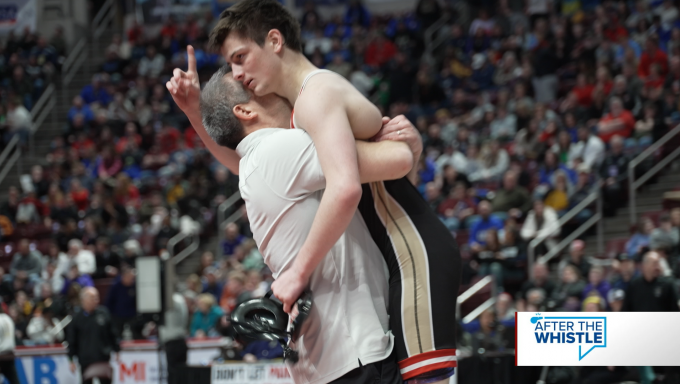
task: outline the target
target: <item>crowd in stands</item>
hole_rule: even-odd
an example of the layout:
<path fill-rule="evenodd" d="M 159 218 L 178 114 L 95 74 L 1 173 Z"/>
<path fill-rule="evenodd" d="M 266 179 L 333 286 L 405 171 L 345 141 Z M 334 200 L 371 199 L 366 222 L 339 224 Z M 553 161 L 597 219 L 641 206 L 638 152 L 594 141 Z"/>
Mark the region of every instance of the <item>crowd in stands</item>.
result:
<path fill-rule="evenodd" d="M 60 69 L 67 53 L 67 47 L 62 28 L 58 26 L 49 39 L 32 32 L 27 26 L 21 35 L 11 30 L 0 46 L 0 111 L 0 150 L 16 135 L 20 136 L 21 144 L 25 146 L 29 135 L 33 133 L 34 129 L 31 118 L 30 112 L 36 102 Z"/>
<path fill-rule="evenodd" d="M 341 74 L 388 115 L 405 114 L 423 135 L 424 153 L 410 179 L 459 242 L 464 257 L 463 284 L 470 284 L 481 276 L 492 275 L 499 294 L 496 308 L 468 325 L 460 346 L 476 352 L 478 343 L 488 343 L 487 350 L 512 348 L 492 327 L 513 325 L 513 310 L 638 310 L 646 292 L 637 291 L 636 280 L 662 285 L 666 296 L 652 300 L 657 309 L 678 310 L 676 286 L 665 279 L 677 275 L 680 210 L 642 221 L 626 245 L 611 256 L 611 263 L 590 265 L 594 251 L 577 239 L 554 266 L 555 279 L 551 279 L 549 265 L 535 264 L 531 279 L 527 266 L 527 244 L 536 238 L 546 238 L 537 249 L 540 255 L 554 248 L 560 238 L 595 214 L 594 203 L 561 228 L 559 218 L 600 188 L 606 217 L 614 216 L 627 200 L 628 163 L 680 121 L 680 23 L 676 6 L 671 1 L 624 3 L 605 1 L 564 2 L 504 0 L 453 5 L 435 0 L 420 0 L 412 12 L 374 15 L 359 1 L 351 0 L 342 14 L 324 18 L 311 1 L 300 12 L 304 52 L 314 64 Z M 186 69 L 186 44 L 194 45 L 200 78 L 206 80 L 222 62 L 219 54 L 206 50 L 207 35 L 216 21 L 211 12 L 178 20 L 171 18 L 158 29 L 135 24 L 108 45 L 101 69 L 73 100 L 62 135 L 55 138 L 44 166 L 36 166 L 20 188 L 12 188 L 0 211 L 10 235 L 3 231 L 4 253 L 14 255 L 0 286 L 3 302 L 15 319 L 23 342 L 40 342 L 27 331 L 35 317 L 52 321 L 45 309 L 60 296 L 67 311 L 79 287 L 92 285 L 104 277 L 117 279 L 105 302 L 123 330 L 129 328 L 133 338 L 153 335 L 153 327 L 139 323 L 129 305 L 134 289 L 134 257 L 161 253 L 175 233 L 198 231 L 205 240 L 214 236 L 216 207 L 238 189 L 238 178 L 216 163 L 163 86 L 175 67 Z M 241 220 L 227 227 L 218 250 L 203 250 L 200 267 L 181 287 L 193 313 L 188 335 L 200 337 L 230 333 L 226 315 L 241 301 L 265 293 L 272 278 L 256 249 L 245 212 Z M 431 39 L 442 44 L 426 46 L 425 31 L 442 18 L 446 21 Z M 264 356 L 258 348 L 249 355 Z M 603 372 L 586 370 L 584 376 Z"/>

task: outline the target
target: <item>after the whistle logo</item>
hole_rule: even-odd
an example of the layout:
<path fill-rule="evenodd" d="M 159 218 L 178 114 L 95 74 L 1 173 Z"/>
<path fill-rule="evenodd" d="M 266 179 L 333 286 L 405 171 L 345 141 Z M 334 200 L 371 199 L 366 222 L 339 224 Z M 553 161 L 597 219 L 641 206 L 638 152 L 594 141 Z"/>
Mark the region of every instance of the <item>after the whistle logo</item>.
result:
<path fill-rule="evenodd" d="M 543 317 L 538 313 L 530 319 L 532 324 L 535 324 L 534 328 L 534 332 L 536 343 L 541 344 L 578 344 L 579 362 L 596 347 L 602 348 L 606 347 L 606 317 L 588 317 L 584 316 L 578 317 Z"/>

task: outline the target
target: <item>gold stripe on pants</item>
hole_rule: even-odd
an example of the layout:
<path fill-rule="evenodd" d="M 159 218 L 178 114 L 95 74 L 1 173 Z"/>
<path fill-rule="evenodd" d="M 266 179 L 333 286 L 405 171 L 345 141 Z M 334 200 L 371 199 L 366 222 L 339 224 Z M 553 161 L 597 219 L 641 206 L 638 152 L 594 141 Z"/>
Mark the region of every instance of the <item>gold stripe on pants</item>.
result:
<path fill-rule="evenodd" d="M 402 296 L 402 330 L 409 356 L 434 350 L 434 342 L 430 304 L 430 292 L 427 255 L 423 242 L 417 229 L 401 205 L 386 191 L 384 183 L 375 181 L 371 186 L 376 211 L 386 229 L 394 250 L 401 272 Z"/>

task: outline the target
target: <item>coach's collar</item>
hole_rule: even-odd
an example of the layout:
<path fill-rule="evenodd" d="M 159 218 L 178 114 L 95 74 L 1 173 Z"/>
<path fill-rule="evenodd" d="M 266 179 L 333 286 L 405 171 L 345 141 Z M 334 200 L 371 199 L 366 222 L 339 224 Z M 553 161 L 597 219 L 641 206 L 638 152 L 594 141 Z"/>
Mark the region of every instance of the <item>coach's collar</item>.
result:
<path fill-rule="evenodd" d="M 249 134 L 240 142 L 236 148 L 237 154 L 242 158 L 259 143 L 262 139 L 270 134 L 274 133 L 278 130 L 284 128 L 261 128 Z"/>

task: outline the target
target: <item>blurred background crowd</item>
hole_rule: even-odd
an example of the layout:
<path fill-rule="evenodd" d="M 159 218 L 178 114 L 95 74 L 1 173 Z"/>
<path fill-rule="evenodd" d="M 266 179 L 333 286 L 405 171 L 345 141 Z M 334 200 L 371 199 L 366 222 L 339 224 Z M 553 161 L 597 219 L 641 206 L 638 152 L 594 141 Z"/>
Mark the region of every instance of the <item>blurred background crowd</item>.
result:
<path fill-rule="evenodd" d="M 311 1 L 299 13 L 305 53 L 314 64 L 341 74 L 389 116 L 406 115 L 423 135 L 424 153 L 410 179 L 458 241 L 464 258 L 463 281 L 466 288 L 488 274 L 494 277 L 496 305 L 461 327 L 460 348 L 472 353 L 513 349 L 514 311 L 621 311 L 678 310 L 680 208 L 643 217 L 628 238 L 608 248 L 610 263 L 591 265 L 595 251 L 579 238 L 552 264 L 536 263 L 528 270 L 527 243 L 538 237 L 548 237 L 537 249 L 542 255 L 597 211 L 594 204 L 560 227 L 558 219 L 600 188 L 606 217 L 616 216 L 627 203 L 628 162 L 680 122 L 680 14 L 674 1 L 487 0 L 467 3 L 420 0 L 411 12 L 372 14 L 360 1 L 350 0 L 342 14 L 324 18 Z M 215 161 L 163 86 L 175 68 L 186 69 L 186 45 L 194 45 L 200 77 L 204 82 L 223 62 L 218 53 L 206 51 L 207 37 L 217 17 L 212 11 L 169 20 L 154 28 L 136 23 L 110 41 L 102 67 L 72 102 L 62 133 L 54 138 L 44 166 L 34 166 L 0 205 L 1 252 L 0 304 L 15 321 L 17 343 L 27 345 L 61 342 L 63 335 L 48 332 L 55 323 L 73 310 L 81 287 L 97 286 L 124 339 L 156 337 L 155 325 L 135 313 L 135 257 L 166 252 L 169 239 L 179 233 L 195 233 L 214 247 L 202 247 L 198 269 L 184 277 L 179 288 L 192 311 L 187 337 L 231 336 L 227 315 L 240 301 L 264 295 L 273 280 L 252 238 L 244 206 L 237 204 L 229 213 L 243 211 L 240 219 L 216 233 L 217 207 L 238 190 L 238 178 Z M 59 69 L 67 52 L 62 33 L 58 28 L 51 37 L 12 34 L 0 46 L 0 139 L 7 144 L 16 134 L 24 144 L 32 128 L 29 110 Z M 580 370 L 582 382 L 604 383 L 636 375 L 641 382 L 652 382 L 653 368 L 606 367 Z M 268 345 L 250 346 L 233 358 L 270 358 L 281 352 Z M 661 296 L 649 292 L 649 283 L 661 287 Z M 676 374 L 657 369 L 658 378 Z M 425 32 L 437 23 L 435 34 Z"/>

